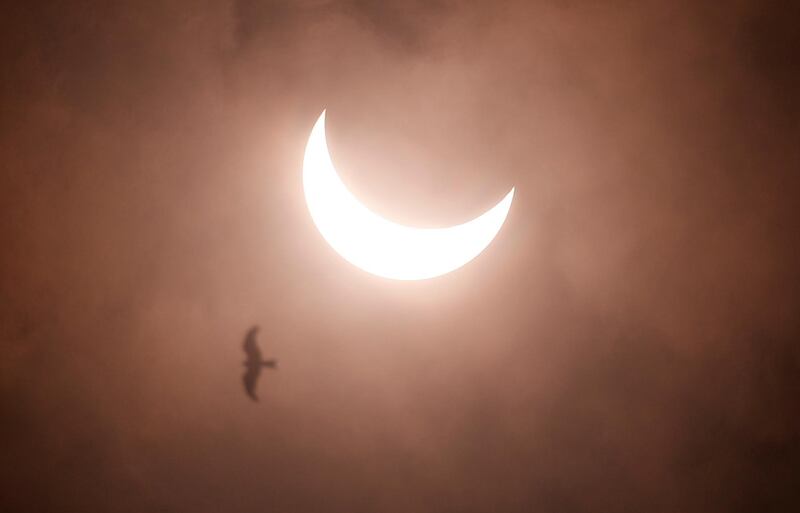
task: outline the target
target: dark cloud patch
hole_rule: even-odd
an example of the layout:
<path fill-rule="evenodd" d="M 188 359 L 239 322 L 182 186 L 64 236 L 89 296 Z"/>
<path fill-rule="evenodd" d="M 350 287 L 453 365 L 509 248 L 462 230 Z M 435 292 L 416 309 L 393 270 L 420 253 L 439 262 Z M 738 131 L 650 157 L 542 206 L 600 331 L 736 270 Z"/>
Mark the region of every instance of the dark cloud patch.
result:
<path fill-rule="evenodd" d="M 744 61 L 770 82 L 771 88 L 768 93 L 776 101 L 778 108 L 786 110 L 787 129 L 797 130 L 798 96 L 797 91 L 800 86 L 800 58 L 795 50 L 800 44 L 800 34 L 792 22 L 800 15 L 800 7 L 796 2 L 786 1 L 756 3 L 749 18 L 742 23 L 740 35 L 740 43 Z"/>
<path fill-rule="evenodd" d="M 273 39 L 286 36 L 288 27 L 301 27 L 339 17 L 350 18 L 389 49 L 418 54 L 424 51 L 430 51 L 430 43 L 447 14 L 453 7 L 440 0 L 433 2 L 416 1 L 399 3 L 365 0 L 335 1 L 308 1 L 297 3 L 275 2 L 260 2 L 252 0 L 238 0 L 235 5 L 237 21 L 237 35 L 243 43 L 260 36 Z M 309 37 L 314 37 L 309 33 L 305 34 Z"/>
<path fill-rule="evenodd" d="M 383 2 L 379 0 L 354 0 L 351 4 L 345 5 L 344 9 L 367 24 L 377 35 L 382 40 L 386 41 L 391 45 L 410 52 L 418 53 L 428 50 L 428 44 L 443 23 L 443 18 L 447 15 L 451 8 L 444 0 L 429 1 L 417 0 L 395 4 Z"/>
<path fill-rule="evenodd" d="M 259 34 L 269 34 L 273 32 L 285 33 L 289 27 L 297 23 L 302 14 L 307 14 L 312 11 L 318 10 L 319 6 L 312 3 L 293 3 L 274 1 L 237 0 L 234 5 L 236 24 L 236 37 L 242 43 L 247 43 Z"/>

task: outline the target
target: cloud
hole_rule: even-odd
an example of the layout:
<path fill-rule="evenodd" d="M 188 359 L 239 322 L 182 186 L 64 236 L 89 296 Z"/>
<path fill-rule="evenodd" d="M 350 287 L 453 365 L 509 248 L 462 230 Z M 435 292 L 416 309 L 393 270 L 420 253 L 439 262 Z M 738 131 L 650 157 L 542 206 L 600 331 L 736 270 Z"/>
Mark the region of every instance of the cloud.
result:
<path fill-rule="evenodd" d="M 12 492 L 0 509 L 257 511 L 264 510 L 419 511 L 642 510 L 657 504 L 671 510 L 707 512 L 792 505 L 797 458 L 797 277 L 797 125 L 790 8 L 774 11 L 754 2 L 736 2 L 721 10 L 685 3 L 256 2 L 92 3 L 11 6 L 4 14 L 1 53 L 8 80 L 0 80 L 0 289 L 6 292 L 0 304 L 0 400 L 9 420 L 0 427 L 3 450 L 16 464 L 0 476 Z M 308 220 L 298 178 L 305 138 L 322 105 L 333 111 L 329 142 L 344 178 L 372 207 L 399 221 L 449 225 L 483 210 L 514 185 L 518 194 L 502 236 L 473 264 L 442 280 L 399 286 L 363 275 L 332 255 Z M 263 350 L 281 361 L 281 369 L 263 381 L 262 408 L 253 409 L 240 390 L 241 336 L 256 321 L 263 326 Z"/>

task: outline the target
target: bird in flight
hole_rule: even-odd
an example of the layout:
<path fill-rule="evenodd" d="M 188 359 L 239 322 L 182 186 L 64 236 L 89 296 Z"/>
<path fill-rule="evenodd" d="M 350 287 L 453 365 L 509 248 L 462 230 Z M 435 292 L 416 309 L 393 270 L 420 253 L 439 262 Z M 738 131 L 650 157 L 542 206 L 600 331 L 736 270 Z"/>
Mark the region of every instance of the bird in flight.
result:
<path fill-rule="evenodd" d="M 264 367 L 271 368 L 276 368 L 277 360 L 263 360 L 261 352 L 257 345 L 256 336 L 260 327 L 254 325 L 247 333 L 243 344 L 243 348 L 246 355 L 246 359 L 244 363 L 246 370 L 242 378 L 247 395 L 254 401 L 259 401 L 255 392 L 257 381 Z"/>

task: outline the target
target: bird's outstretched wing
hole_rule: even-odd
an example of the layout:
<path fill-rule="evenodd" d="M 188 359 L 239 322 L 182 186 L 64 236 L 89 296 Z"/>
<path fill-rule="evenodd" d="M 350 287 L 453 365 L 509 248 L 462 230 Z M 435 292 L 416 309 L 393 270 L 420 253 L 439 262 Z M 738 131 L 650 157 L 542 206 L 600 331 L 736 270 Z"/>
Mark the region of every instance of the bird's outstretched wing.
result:
<path fill-rule="evenodd" d="M 258 401 L 255 390 L 256 390 L 256 384 L 259 376 L 261 372 L 260 366 L 257 366 L 248 366 L 246 371 L 243 376 L 243 382 L 247 395 L 255 401 Z"/>
<path fill-rule="evenodd" d="M 257 328 L 253 328 L 247 332 L 243 345 L 243 349 L 246 355 L 248 363 L 252 362 L 253 363 L 260 362 L 262 358 L 262 354 L 257 345 L 256 338 Z"/>

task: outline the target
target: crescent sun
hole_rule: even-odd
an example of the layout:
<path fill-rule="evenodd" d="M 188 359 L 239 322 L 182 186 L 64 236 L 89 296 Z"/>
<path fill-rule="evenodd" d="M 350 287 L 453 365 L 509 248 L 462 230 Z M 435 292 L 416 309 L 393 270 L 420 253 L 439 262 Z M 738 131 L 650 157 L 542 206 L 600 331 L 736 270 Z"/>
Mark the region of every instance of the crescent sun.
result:
<path fill-rule="evenodd" d="M 303 169 L 303 183 L 306 202 L 313 222 L 323 237 L 337 253 L 352 264 L 365 271 L 382 277 L 399 280 L 420 280 L 435 277 L 452 271 L 471 261 L 491 243 L 504 223 L 512 203 L 514 188 L 496 205 L 481 215 L 463 224 L 442 228 L 418 228 L 398 224 L 383 218 L 367 208 L 348 190 L 336 172 L 329 154 L 325 134 L 325 110 L 314 125 L 305 150 Z"/>

